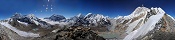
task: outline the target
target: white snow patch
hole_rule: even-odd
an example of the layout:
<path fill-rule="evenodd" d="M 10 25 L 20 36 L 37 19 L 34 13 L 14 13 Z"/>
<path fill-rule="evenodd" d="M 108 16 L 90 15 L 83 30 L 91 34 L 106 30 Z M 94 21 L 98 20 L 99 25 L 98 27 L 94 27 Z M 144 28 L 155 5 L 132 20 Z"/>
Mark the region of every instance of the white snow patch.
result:
<path fill-rule="evenodd" d="M 61 29 L 54 29 L 56 30 L 51 31 L 55 33 L 59 30 Z"/>
<path fill-rule="evenodd" d="M 129 33 L 132 32 L 134 28 L 138 25 L 138 26 L 141 26 L 142 25 L 144 20 L 143 19 L 145 19 L 147 14 L 146 12 L 144 15 L 144 16 L 130 24 L 129 23 L 129 27 L 125 30 L 128 32 L 125 33 Z M 141 21 L 140 25 L 137 24 L 142 20 L 142 23 Z"/>
<path fill-rule="evenodd" d="M 28 25 L 28 23 L 23 22 L 16 20 L 20 23 L 26 25 Z"/>
<path fill-rule="evenodd" d="M 37 25 L 39 25 L 39 22 L 38 22 L 34 20 L 31 21 L 35 21 L 33 22 Z"/>
<path fill-rule="evenodd" d="M 125 33 L 129 33 L 133 31 L 133 30 L 141 20 L 141 19 L 137 20 L 132 23 L 128 25 L 130 26 L 126 29 L 127 32 Z"/>
<path fill-rule="evenodd" d="M 140 36 L 143 36 L 144 35 L 154 28 L 156 23 L 161 19 L 165 12 L 163 11 L 164 12 L 160 12 L 156 15 L 151 16 L 145 24 L 139 28 L 135 30 L 129 34 L 123 39 L 125 40 L 132 40 Z"/>
<path fill-rule="evenodd" d="M 37 34 L 29 32 L 22 31 L 17 29 L 9 24 L 7 23 L 9 22 L 3 22 L 1 23 L 0 24 L 1 24 L 15 32 L 19 35 L 25 37 L 40 37 L 39 34 Z"/>

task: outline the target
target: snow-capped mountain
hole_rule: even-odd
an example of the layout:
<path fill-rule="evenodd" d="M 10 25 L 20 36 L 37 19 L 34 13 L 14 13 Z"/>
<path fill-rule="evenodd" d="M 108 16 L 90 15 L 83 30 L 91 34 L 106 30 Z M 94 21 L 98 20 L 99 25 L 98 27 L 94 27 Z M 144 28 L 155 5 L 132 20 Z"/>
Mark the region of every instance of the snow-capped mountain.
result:
<path fill-rule="evenodd" d="M 26 24 L 27 26 L 27 24 L 40 25 L 42 27 L 49 27 L 50 24 L 47 23 L 34 16 L 34 14 L 25 15 L 17 14 L 19 13 L 15 14 L 10 18 L 8 19 L 12 21 L 9 21 L 10 24 L 15 24 L 17 22 L 22 24 Z"/>
<path fill-rule="evenodd" d="M 74 27 L 75 25 L 78 26 L 90 26 L 88 27 L 93 26 L 100 26 L 98 25 L 102 26 L 105 26 L 110 25 L 109 17 L 101 15 L 102 14 L 95 14 L 89 13 L 85 16 L 81 14 L 77 14 L 79 15 L 73 17 L 67 20 L 72 21 L 70 20 L 74 21 Z"/>
<path fill-rule="evenodd" d="M 150 31 L 154 29 L 155 25 L 161 18 L 161 16 L 162 18 L 165 13 L 164 11 L 161 10 L 163 9 L 157 8 L 153 9 L 150 10 L 154 10 L 152 11 L 157 13 L 156 14 L 152 16 L 149 17 L 146 22 L 137 29 L 131 32 L 126 36 L 124 40 L 127 40 L 136 38 L 140 36 L 144 35 Z M 155 10 L 160 10 L 158 11 L 154 11 Z M 135 27 L 134 25 L 133 27 Z M 129 27 L 128 29 L 130 29 Z M 149 12 L 149 11 L 148 10 L 148 12 Z M 155 20 L 155 18 L 156 18 L 156 19 Z"/>
<path fill-rule="evenodd" d="M 173 29 L 171 28 L 175 27 L 175 26 L 172 25 L 175 25 L 175 23 L 174 18 L 173 18 L 167 14 L 160 8 L 149 8 L 151 9 L 144 7 L 140 7 L 136 8 L 134 12 L 127 16 L 119 16 L 115 18 L 117 23 L 115 24 L 118 25 L 114 28 L 117 28 L 113 31 L 118 30 L 121 32 L 125 32 L 120 34 L 124 35 L 128 35 L 123 39 L 126 40 L 137 40 L 135 39 L 139 40 L 144 38 L 147 33 L 148 36 L 148 33 L 153 33 L 158 30 L 161 31 L 165 32 L 163 31 L 170 32 L 175 32 L 173 31 L 169 31 L 171 30 L 175 30 L 175 29 Z"/>
<path fill-rule="evenodd" d="M 52 21 L 59 21 L 67 18 L 63 17 L 65 16 L 59 15 L 53 14 L 53 15 L 47 18 L 43 18 L 46 19 L 48 19 Z"/>

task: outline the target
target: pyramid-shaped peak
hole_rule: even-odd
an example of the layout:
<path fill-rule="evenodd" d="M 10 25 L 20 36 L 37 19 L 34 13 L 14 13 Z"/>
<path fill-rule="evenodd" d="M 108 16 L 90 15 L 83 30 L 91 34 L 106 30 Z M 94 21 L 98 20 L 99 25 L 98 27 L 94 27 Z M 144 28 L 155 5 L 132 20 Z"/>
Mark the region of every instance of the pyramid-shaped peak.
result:
<path fill-rule="evenodd" d="M 77 16 L 77 17 L 82 18 L 84 18 L 84 14 L 83 16 L 80 12 Z"/>
<path fill-rule="evenodd" d="M 134 15 L 132 16 L 139 14 L 145 13 L 150 11 L 150 9 L 145 7 L 138 7 L 133 11 L 135 12 L 133 12 L 129 15 Z"/>
<path fill-rule="evenodd" d="M 80 13 L 76 16 L 79 17 L 84 16 Z"/>
<path fill-rule="evenodd" d="M 54 21 L 59 21 L 67 18 L 65 18 L 65 17 L 61 15 L 54 14 L 49 17 L 44 18 L 44 19 L 48 19 Z"/>
<path fill-rule="evenodd" d="M 21 14 L 16 12 L 13 16 L 21 16 Z"/>
<path fill-rule="evenodd" d="M 56 14 L 54 14 L 50 17 L 64 17 L 64 16 Z"/>

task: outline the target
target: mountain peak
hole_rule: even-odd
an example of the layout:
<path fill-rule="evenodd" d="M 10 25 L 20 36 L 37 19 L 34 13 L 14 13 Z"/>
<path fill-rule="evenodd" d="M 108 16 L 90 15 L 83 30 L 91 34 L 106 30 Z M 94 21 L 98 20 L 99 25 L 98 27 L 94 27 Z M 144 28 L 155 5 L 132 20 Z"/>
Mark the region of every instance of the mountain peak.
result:
<path fill-rule="evenodd" d="M 21 18 L 23 16 L 19 13 L 15 13 L 11 18 Z"/>
<path fill-rule="evenodd" d="M 67 19 L 65 17 L 61 15 L 53 14 L 53 15 L 47 18 L 43 18 L 45 19 L 49 19 L 55 21 L 59 21 L 63 19 Z"/>
<path fill-rule="evenodd" d="M 78 17 L 82 15 L 80 12 L 77 16 L 78 16 Z"/>
<path fill-rule="evenodd" d="M 153 15 L 163 13 L 165 13 L 164 10 L 159 7 L 157 7 L 153 8 L 153 7 L 149 9 L 150 8 L 144 7 L 138 7 L 133 11 L 135 12 L 133 12 L 129 15 L 128 16 L 124 16 L 125 19 L 130 19 L 144 14 L 145 16 L 146 14 Z"/>
<path fill-rule="evenodd" d="M 53 14 L 52 16 L 59 16 L 57 14 Z"/>
<path fill-rule="evenodd" d="M 150 11 L 149 8 L 143 7 L 137 7 L 133 13 L 130 15 L 136 15 L 141 13 L 142 12 L 149 12 Z"/>
<path fill-rule="evenodd" d="M 38 20 L 37 16 L 36 18 L 34 14 L 29 14 L 25 16 L 31 19 Z"/>
<path fill-rule="evenodd" d="M 84 14 L 83 16 L 80 12 L 77 16 L 78 17 L 83 18 L 84 16 Z"/>

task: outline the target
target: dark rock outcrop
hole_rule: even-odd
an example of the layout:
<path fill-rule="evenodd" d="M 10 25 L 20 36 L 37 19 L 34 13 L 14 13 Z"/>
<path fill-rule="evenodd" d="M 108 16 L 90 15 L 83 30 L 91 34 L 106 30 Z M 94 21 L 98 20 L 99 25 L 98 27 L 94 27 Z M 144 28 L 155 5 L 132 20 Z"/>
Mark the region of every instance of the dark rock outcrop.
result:
<path fill-rule="evenodd" d="M 104 38 L 99 36 L 95 33 L 89 28 L 82 27 L 78 27 L 72 26 L 74 27 L 64 28 L 56 33 L 58 33 L 58 35 L 57 35 L 55 40 L 58 40 L 59 38 L 62 39 L 75 40 L 106 40 Z"/>

